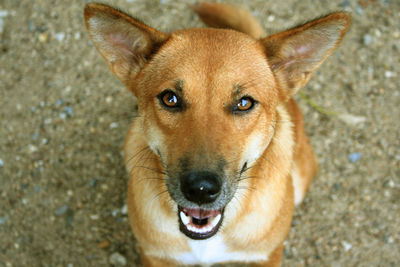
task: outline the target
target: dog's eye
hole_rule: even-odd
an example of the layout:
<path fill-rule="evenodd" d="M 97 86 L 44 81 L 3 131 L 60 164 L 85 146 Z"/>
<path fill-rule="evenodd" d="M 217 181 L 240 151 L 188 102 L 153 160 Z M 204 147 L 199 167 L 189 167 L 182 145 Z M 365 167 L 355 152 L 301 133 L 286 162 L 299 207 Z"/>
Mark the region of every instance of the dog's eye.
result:
<path fill-rule="evenodd" d="M 180 108 L 182 105 L 181 101 L 178 95 L 176 95 L 173 91 L 169 90 L 166 90 L 157 96 L 162 104 L 163 105 L 168 108 Z"/>
<path fill-rule="evenodd" d="M 250 98 L 252 97 L 243 97 L 239 100 L 234 108 L 234 111 L 248 111 L 253 108 L 255 103 L 254 99 Z"/>

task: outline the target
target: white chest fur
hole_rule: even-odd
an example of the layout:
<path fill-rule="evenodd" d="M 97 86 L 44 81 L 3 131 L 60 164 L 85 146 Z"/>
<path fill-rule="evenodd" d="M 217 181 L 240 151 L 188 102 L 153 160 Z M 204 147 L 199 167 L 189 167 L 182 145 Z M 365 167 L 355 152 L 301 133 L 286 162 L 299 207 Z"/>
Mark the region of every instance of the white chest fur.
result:
<path fill-rule="evenodd" d="M 189 240 L 188 243 L 192 251 L 184 253 L 178 255 L 175 259 L 184 264 L 192 265 L 193 264 L 198 264 L 209 265 L 221 262 L 230 262 L 235 261 L 239 262 L 262 261 L 266 261 L 268 258 L 267 253 L 263 254 L 259 253 L 255 253 L 250 251 L 230 252 L 224 242 L 221 236 L 217 234 L 217 235 L 209 239 L 203 240 Z"/>

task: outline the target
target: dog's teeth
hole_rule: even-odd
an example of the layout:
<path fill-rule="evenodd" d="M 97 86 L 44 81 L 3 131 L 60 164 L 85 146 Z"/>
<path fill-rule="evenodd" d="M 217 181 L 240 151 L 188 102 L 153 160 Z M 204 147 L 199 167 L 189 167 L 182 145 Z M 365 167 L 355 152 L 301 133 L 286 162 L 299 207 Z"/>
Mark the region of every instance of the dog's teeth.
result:
<path fill-rule="evenodd" d="M 186 225 L 187 229 L 190 231 L 198 233 L 199 232 L 198 229 L 190 225 Z"/>
<path fill-rule="evenodd" d="M 209 232 L 214 228 L 212 227 L 214 226 L 210 225 L 206 227 L 205 227 L 202 229 L 204 233 Z"/>
<path fill-rule="evenodd" d="M 184 225 L 188 225 L 190 222 L 190 218 L 188 215 L 187 217 L 185 213 L 181 211 L 180 213 L 180 217 L 182 222 Z"/>
<path fill-rule="evenodd" d="M 197 227 L 191 224 L 192 219 L 191 216 L 186 215 L 183 211 L 180 211 L 179 215 L 182 222 L 185 226 L 188 231 L 193 232 L 199 234 L 204 234 L 212 231 L 217 225 L 220 221 L 222 217 L 219 213 L 216 217 L 212 218 L 213 217 L 208 218 L 208 223 L 205 225 Z"/>
<path fill-rule="evenodd" d="M 221 218 L 221 214 L 218 214 L 216 217 L 211 220 L 211 223 L 212 227 L 215 227 L 219 222 Z"/>

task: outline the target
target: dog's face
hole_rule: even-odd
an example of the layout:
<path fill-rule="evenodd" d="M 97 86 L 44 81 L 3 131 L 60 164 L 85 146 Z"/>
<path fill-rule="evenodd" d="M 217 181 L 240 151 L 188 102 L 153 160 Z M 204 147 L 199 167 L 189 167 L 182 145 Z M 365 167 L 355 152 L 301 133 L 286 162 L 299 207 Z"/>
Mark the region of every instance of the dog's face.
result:
<path fill-rule="evenodd" d="M 194 239 L 209 238 L 215 234 L 221 224 L 224 208 L 234 196 L 240 181 L 247 178 L 246 171 L 261 157 L 274 135 L 274 128 L 279 119 L 276 111 L 278 106 L 289 98 L 308 81 L 314 71 L 335 48 L 345 33 L 349 22 L 348 16 L 343 14 L 333 14 L 298 27 L 260 40 L 256 40 L 244 34 L 230 30 L 212 29 L 193 29 L 164 34 L 138 21 L 119 11 L 103 5 L 89 4 L 85 10 L 86 23 L 92 40 L 109 65 L 113 73 L 138 97 L 139 115 L 143 117 L 142 131 L 149 147 L 159 157 L 164 177 L 158 181 L 165 184 L 172 199 L 176 202 L 181 232 Z"/>
<path fill-rule="evenodd" d="M 188 31 L 181 31 L 172 36 L 141 72 L 139 81 L 133 84 L 133 90 L 138 98 L 140 115 L 145 116 L 143 129 L 149 146 L 162 160 L 168 191 L 179 207 L 182 222 L 188 221 L 185 216 L 197 217 L 199 224 L 187 229 L 186 233 L 194 238 L 205 238 L 215 233 L 220 222 L 211 219 L 221 214 L 224 208 L 235 193 L 239 180 L 246 177 L 245 172 L 265 150 L 273 134 L 276 106 L 279 102 L 279 93 L 271 70 L 267 63 L 262 45 L 244 34 L 228 30 L 200 29 Z"/>

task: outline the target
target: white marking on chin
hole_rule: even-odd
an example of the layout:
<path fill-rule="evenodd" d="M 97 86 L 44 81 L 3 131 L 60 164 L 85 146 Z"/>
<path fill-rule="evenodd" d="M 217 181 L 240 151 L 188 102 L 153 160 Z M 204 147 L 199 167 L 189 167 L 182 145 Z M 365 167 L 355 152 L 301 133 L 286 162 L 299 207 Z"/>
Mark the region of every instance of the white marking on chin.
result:
<path fill-rule="evenodd" d="M 264 253 L 248 252 L 229 252 L 227 247 L 224 242 L 220 234 L 217 233 L 216 235 L 208 239 L 202 240 L 188 240 L 188 243 L 192 251 L 190 252 L 183 253 L 175 257 L 175 261 L 176 260 L 186 265 L 190 265 L 199 264 L 208 265 L 230 261 L 243 262 L 266 261 L 268 260 L 268 256 Z"/>

